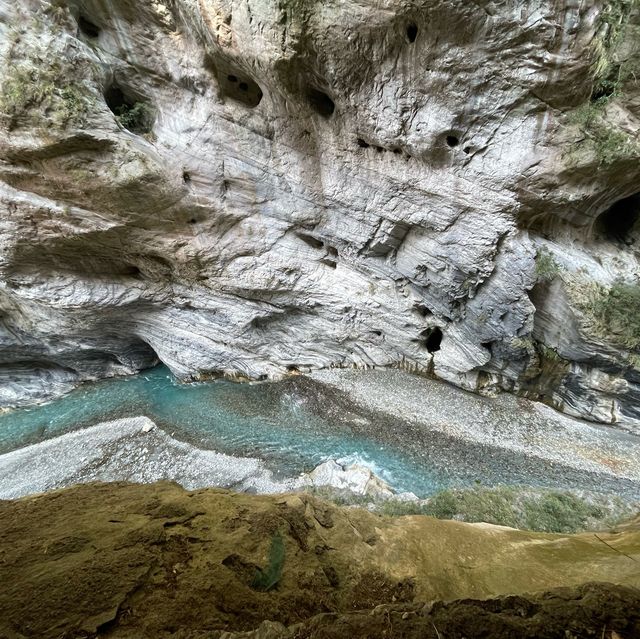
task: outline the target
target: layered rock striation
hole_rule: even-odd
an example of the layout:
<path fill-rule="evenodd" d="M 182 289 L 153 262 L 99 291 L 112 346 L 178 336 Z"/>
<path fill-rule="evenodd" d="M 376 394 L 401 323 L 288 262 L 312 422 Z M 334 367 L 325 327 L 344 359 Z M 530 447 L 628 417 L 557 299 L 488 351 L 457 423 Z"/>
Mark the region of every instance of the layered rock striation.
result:
<path fill-rule="evenodd" d="M 83 380 L 134 372 L 162 360 L 182 380 L 221 375 L 260 380 L 323 367 L 399 366 L 434 375 L 471 390 L 517 392 L 587 419 L 640 424 L 640 303 L 637 220 L 640 214 L 640 66 L 638 52 L 640 13 L 635 0 L 509 2 L 304 0 L 119 0 L 0 0 L 0 353 L 1 403 L 12 406 L 63 391 Z"/>

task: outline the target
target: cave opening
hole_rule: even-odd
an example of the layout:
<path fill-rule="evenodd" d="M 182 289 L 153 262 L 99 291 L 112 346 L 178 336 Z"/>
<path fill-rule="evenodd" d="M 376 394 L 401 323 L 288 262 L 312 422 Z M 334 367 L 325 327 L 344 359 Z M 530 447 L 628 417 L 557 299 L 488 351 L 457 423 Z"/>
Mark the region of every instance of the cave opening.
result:
<path fill-rule="evenodd" d="M 438 327 L 433 327 L 424 332 L 425 341 L 425 345 L 429 353 L 434 353 L 440 350 L 443 335 L 442 330 Z"/>
<path fill-rule="evenodd" d="M 590 98 L 590 102 L 593 103 L 603 102 L 614 96 L 618 90 L 620 82 L 620 77 L 621 65 L 617 64 L 612 66 L 606 77 L 598 82 L 593 88 Z"/>
<path fill-rule="evenodd" d="M 409 43 L 415 43 L 418 33 L 418 26 L 414 23 L 410 23 L 406 29 L 406 33 L 407 39 Z"/>
<path fill-rule="evenodd" d="M 450 134 L 446 136 L 446 142 L 449 147 L 454 148 L 452 147 L 457 147 L 460 143 L 459 139 L 456 135 Z"/>
<path fill-rule="evenodd" d="M 310 87 L 307 94 L 310 105 L 315 112 L 326 118 L 330 117 L 335 112 L 335 104 L 329 95 L 318 89 Z"/>
<path fill-rule="evenodd" d="M 99 37 L 101 31 L 99 27 L 90 21 L 81 14 L 78 19 L 78 26 L 81 33 L 86 36 L 90 38 L 95 39 Z"/>
<path fill-rule="evenodd" d="M 148 104 L 126 95 L 118 85 L 113 85 L 107 89 L 104 95 L 106 103 L 109 108 L 114 114 L 119 123 L 125 128 L 133 133 L 140 134 L 150 133 L 153 125 L 153 114 L 152 110 Z"/>
<path fill-rule="evenodd" d="M 600 215 L 596 221 L 594 229 L 596 234 L 610 241 L 627 243 L 631 240 L 630 235 L 640 218 L 640 192 L 622 199 L 616 202 L 608 209 Z"/>
<path fill-rule="evenodd" d="M 191 182 L 191 176 L 189 172 L 185 170 L 184 172 L 183 170 L 182 176 L 183 182 L 187 184 Z"/>
<path fill-rule="evenodd" d="M 364 148 L 369 148 L 370 146 L 371 145 L 364 140 L 365 139 L 359 138 L 358 137 L 357 142 L 359 147 Z"/>
<path fill-rule="evenodd" d="M 257 107 L 260 103 L 263 97 L 263 92 L 259 85 L 249 77 L 243 75 L 235 70 L 232 70 L 220 78 L 220 85 L 224 95 L 251 108 Z"/>

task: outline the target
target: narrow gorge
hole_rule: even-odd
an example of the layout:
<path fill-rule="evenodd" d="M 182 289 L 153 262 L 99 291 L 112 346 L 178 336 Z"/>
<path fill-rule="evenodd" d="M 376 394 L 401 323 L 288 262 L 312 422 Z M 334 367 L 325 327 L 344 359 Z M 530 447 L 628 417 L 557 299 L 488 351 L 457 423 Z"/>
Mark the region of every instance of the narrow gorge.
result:
<path fill-rule="evenodd" d="M 0 0 L 0 583 L 15 584 L 0 591 L 0 638 L 172 637 L 179 639 L 250 637 L 599 637 L 633 639 L 640 631 L 640 408 L 640 1 L 628 0 Z M 166 600 L 192 600 L 183 623 L 171 622 Z M 448 602 L 426 610 L 417 605 L 475 599 L 475 614 Z M 525 622 L 509 622 L 510 598 L 528 593 L 516 606 Z M 555 596 L 566 602 L 558 619 L 548 607 Z M 495 615 L 483 631 L 466 618 Z M 447 548 L 442 562 L 422 534 Z M 514 578 L 518 556 L 529 568 L 527 577 Z M 64 611 L 71 574 L 78 593 Z M 207 591 L 213 593 L 210 614 L 201 616 Z M 550 567 L 559 546 L 560 553 L 563 570 Z"/>

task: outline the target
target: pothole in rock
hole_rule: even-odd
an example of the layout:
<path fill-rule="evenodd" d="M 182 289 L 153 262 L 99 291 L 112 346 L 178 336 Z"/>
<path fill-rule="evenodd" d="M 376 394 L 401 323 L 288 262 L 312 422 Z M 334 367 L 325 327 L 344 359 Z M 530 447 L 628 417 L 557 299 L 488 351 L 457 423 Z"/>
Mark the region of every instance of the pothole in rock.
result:
<path fill-rule="evenodd" d="M 442 330 L 438 327 L 430 327 L 423 332 L 422 335 L 424 339 L 424 344 L 428 352 L 432 354 L 440 350 L 443 336 Z"/>
<path fill-rule="evenodd" d="M 329 95 L 322 91 L 314 87 L 310 87 L 307 92 L 307 98 L 312 109 L 317 113 L 323 117 L 328 118 L 335 112 L 335 103 Z"/>
<path fill-rule="evenodd" d="M 263 93 L 260 87 L 254 80 L 243 73 L 234 70 L 230 70 L 220 78 L 220 85 L 224 96 L 236 101 L 242 103 L 251 108 L 257 107 L 260 103 L 263 97 Z"/>
<path fill-rule="evenodd" d="M 118 122 L 125 128 L 133 133 L 140 134 L 150 133 L 153 127 L 155 117 L 153 110 L 149 104 L 145 101 L 128 94 L 118 85 L 113 85 L 107 89 L 104 95 L 108 107 L 114 114 Z"/>

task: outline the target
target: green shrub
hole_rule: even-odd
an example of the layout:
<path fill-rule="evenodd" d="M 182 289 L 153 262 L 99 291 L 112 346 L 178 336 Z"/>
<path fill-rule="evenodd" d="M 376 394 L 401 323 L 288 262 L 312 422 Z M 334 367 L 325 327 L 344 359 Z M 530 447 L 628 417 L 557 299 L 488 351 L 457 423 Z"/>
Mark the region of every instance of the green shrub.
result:
<path fill-rule="evenodd" d="M 551 253 L 547 249 L 543 248 L 538 250 L 535 263 L 535 272 L 538 281 L 552 281 L 560 272 L 560 267 Z"/>
<path fill-rule="evenodd" d="M 425 506 L 419 502 L 413 501 L 403 501 L 392 499 L 387 499 L 375 505 L 375 512 L 390 517 L 395 517 L 413 515 L 420 515 L 425 514 Z"/>
<path fill-rule="evenodd" d="M 623 131 L 610 124 L 606 121 L 604 110 L 609 97 L 603 97 L 595 102 L 585 104 L 572 112 L 569 116 L 569 123 L 578 126 L 586 138 L 580 144 L 587 143 L 593 151 L 601 165 L 609 165 L 618 160 L 636 159 L 640 153 L 640 146 L 635 138 Z M 582 146 L 571 150 L 572 155 Z"/>
<path fill-rule="evenodd" d="M 592 331 L 597 337 L 620 347 L 634 350 L 640 348 L 640 285 L 616 281 L 610 289 L 600 284 L 578 280 L 569 286 L 568 290 L 575 304 L 585 314 L 585 328 Z"/>
<path fill-rule="evenodd" d="M 350 499 L 344 494 L 337 495 L 333 489 L 315 489 L 313 494 L 319 494 L 339 505 L 361 506 L 387 517 L 426 515 L 442 519 L 453 519 L 470 523 L 481 522 L 540 532 L 572 533 L 609 527 L 636 514 L 639 504 L 626 501 L 618 497 L 609 497 L 593 494 L 576 494 L 572 492 L 519 486 L 504 486 L 486 487 L 478 485 L 470 488 L 452 488 L 439 491 L 425 501 L 399 501 L 394 499 L 374 500 L 355 495 Z"/>
<path fill-rule="evenodd" d="M 280 532 L 276 532 L 272 537 L 271 542 L 268 559 L 268 566 L 264 569 L 258 568 L 256 575 L 251 586 L 253 589 L 265 592 L 269 591 L 277 585 L 281 579 L 285 558 L 285 548 L 284 541 Z"/>
<path fill-rule="evenodd" d="M 550 362 L 559 362 L 564 361 L 562 357 L 558 354 L 557 350 L 546 345 L 538 342 L 537 346 L 537 350 L 540 356 L 546 360 Z"/>
<path fill-rule="evenodd" d="M 612 125 L 606 119 L 605 108 L 611 100 L 621 95 L 626 82 L 637 79 L 639 68 L 638 55 L 628 55 L 624 58 L 620 58 L 620 53 L 640 32 L 636 26 L 629 23 L 629 17 L 634 6 L 639 4 L 640 0 L 614 0 L 603 4 L 599 17 L 599 35 L 593 39 L 594 50 L 592 71 L 593 81 L 591 100 L 569 114 L 568 122 L 578 126 L 584 135 L 574 148 L 570 149 L 569 157 L 573 156 L 584 148 L 585 144 L 593 151 L 601 165 L 610 165 L 616 161 L 636 159 L 640 154 L 640 145 L 635 137 Z"/>
<path fill-rule="evenodd" d="M 438 492 L 424 504 L 406 504 L 400 501 L 399 508 L 387 503 L 380 508 L 381 513 L 393 516 L 409 514 L 422 514 L 444 519 L 455 519 L 467 522 L 483 522 L 541 532 L 574 533 L 590 528 L 608 526 L 634 513 L 636 505 L 631 505 L 620 499 L 609 500 L 603 497 L 582 497 L 569 492 L 508 486 L 478 487 L 464 489 L 448 489 Z"/>
<path fill-rule="evenodd" d="M 150 107 L 144 103 L 140 102 L 136 102 L 132 105 L 121 105 L 115 109 L 115 114 L 118 121 L 122 126 L 132 132 L 139 134 L 143 134 L 151 132 L 153 121 L 153 113 Z"/>
<path fill-rule="evenodd" d="M 449 519 L 455 518 L 470 522 L 478 522 L 482 521 L 493 524 L 517 527 L 517 521 L 514 508 L 516 495 L 515 489 L 505 487 L 490 488 L 477 487 L 476 488 L 459 490 L 453 489 L 441 491 L 432 497 L 424 508 L 424 514 L 440 518 Z"/>
<path fill-rule="evenodd" d="M 600 520 L 605 517 L 605 512 L 599 506 L 588 503 L 584 500 L 570 493 L 550 492 L 542 495 L 539 499 L 529 499 L 524 502 L 524 527 L 533 530 L 545 532 L 568 533 L 574 533 L 584 529 L 590 519 Z"/>
<path fill-rule="evenodd" d="M 87 94 L 82 85 L 64 79 L 61 67 L 56 62 L 51 65 L 37 68 L 28 64 L 13 66 L 4 78 L 0 92 L 0 111 L 11 120 L 12 125 L 28 112 L 34 112 L 43 122 L 48 112 L 53 122 L 60 127 L 70 124 L 82 124 L 88 112 Z"/>
<path fill-rule="evenodd" d="M 593 66 L 594 74 L 594 95 L 601 95 L 609 99 L 618 95 L 622 79 L 627 73 L 620 64 L 616 64 L 616 52 L 625 38 L 626 32 L 629 27 L 629 17 L 634 6 L 638 5 L 638 0 L 612 0 L 603 4 L 599 19 L 601 28 L 606 27 L 603 31 L 604 36 L 594 38 L 595 54 L 595 61 Z"/>

